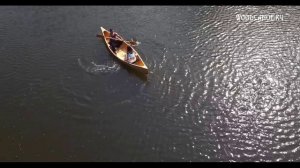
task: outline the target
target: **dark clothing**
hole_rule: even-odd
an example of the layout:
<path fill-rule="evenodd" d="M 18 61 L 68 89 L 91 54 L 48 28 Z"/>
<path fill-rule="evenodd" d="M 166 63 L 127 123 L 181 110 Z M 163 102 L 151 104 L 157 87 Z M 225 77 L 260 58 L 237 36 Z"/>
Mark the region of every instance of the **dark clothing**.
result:
<path fill-rule="evenodd" d="M 117 38 L 117 37 L 116 33 L 112 33 L 114 34 L 110 33 L 111 38 Z"/>
<path fill-rule="evenodd" d="M 122 42 L 122 41 L 111 39 L 110 39 L 109 43 L 113 52 L 115 53 L 117 47 L 118 48 L 121 46 Z M 117 38 L 116 34 L 114 32 L 112 35 L 111 33 L 111 38 Z"/>
<path fill-rule="evenodd" d="M 118 48 L 121 46 L 122 42 L 123 41 L 121 41 L 110 39 L 109 43 L 113 52 L 115 53 L 117 47 Z"/>

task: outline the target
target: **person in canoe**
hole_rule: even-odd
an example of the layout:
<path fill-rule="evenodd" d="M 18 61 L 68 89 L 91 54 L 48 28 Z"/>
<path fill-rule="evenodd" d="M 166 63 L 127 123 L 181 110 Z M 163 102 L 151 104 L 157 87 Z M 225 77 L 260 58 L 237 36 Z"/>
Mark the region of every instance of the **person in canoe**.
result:
<path fill-rule="evenodd" d="M 129 46 L 127 46 L 127 57 L 125 57 L 125 60 L 129 62 L 130 63 L 134 63 L 136 61 L 136 57 L 134 51 L 133 53 L 133 49 Z"/>
<path fill-rule="evenodd" d="M 116 49 L 120 47 L 123 42 L 123 39 L 115 32 L 111 29 L 109 30 L 110 32 L 110 38 L 109 36 L 110 40 L 109 43 L 113 52 L 116 52 Z"/>

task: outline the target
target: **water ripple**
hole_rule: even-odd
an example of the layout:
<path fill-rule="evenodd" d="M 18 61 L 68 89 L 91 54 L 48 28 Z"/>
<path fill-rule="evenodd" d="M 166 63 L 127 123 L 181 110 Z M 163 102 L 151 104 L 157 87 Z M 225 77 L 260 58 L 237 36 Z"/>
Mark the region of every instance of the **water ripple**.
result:
<path fill-rule="evenodd" d="M 192 45 L 185 45 L 186 49 L 191 49 L 193 53 L 178 57 L 176 55 L 164 54 L 159 68 L 165 67 L 165 63 L 170 62 L 170 58 L 179 62 L 185 61 L 185 65 L 171 64 L 173 75 L 166 72 L 162 75 L 161 90 L 165 90 L 160 98 L 165 98 L 171 95 L 177 98 L 174 106 L 184 108 L 179 117 L 192 121 L 192 132 L 203 132 L 201 137 L 196 133 L 191 141 L 193 145 L 193 151 L 203 156 L 204 147 L 200 145 L 202 135 L 207 137 L 217 144 L 206 145 L 208 156 L 231 161 L 255 161 L 286 160 L 285 155 L 299 151 L 298 143 L 298 131 L 294 126 L 298 123 L 299 97 L 299 62 L 296 48 L 299 41 L 293 36 L 288 35 L 295 34 L 291 28 L 287 28 L 284 32 L 287 36 L 282 35 L 282 28 L 270 23 L 244 23 L 240 24 L 227 18 L 236 19 L 233 14 L 228 15 L 223 14 L 237 8 L 221 8 L 216 11 L 209 7 L 209 10 L 195 11 L 197 16 L 206 17 L 200 22 L 199 18 L 192 20 L 193 25 L 183 25 L 184 29 L 190 29 L 186 34 Z M 176 83 L 174 79 L 182 68 L 183 77 L 189 81 L 180 80 Z M 209 131 L 201 130 L 196 127 L 209 127 Z M 257 10 L 255 7 L 247 10 Z M 232 13 L 238 13 L 243 10 L 239 10 Z M 298 159 L 295 157 L 289 160 Z M 181 93 L 177 97 L 179 90 Z"/>
<path fill-rule="evenodd" d="M 112 65 L 99 65 L 94 62 L 88 62 L 86 61 L 84 62 L 80 60 L 82 59 L 78 58 L 78 62 L 79 66 L 87 72 L 89 73 L 96 74 L 102 73 L 117 72 L 120 68 L 119 64 L 115 62 L 114 61 Z"/>

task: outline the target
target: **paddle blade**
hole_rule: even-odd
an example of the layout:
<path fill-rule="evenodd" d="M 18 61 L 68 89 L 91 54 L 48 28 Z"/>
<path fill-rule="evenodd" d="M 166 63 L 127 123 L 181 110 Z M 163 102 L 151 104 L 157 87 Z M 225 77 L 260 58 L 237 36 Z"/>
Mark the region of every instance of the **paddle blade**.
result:
<path fill-rule="evenodd" d="M 141 43 L 134 38 L 131 38 L 130 44 L 134 46 L 137 46 Z"/>
<path fill-rule="evenodd" d="M 129 41 L 130 45 L 135 46 L 137 45 L 136 42 L 132 41 Z"/>

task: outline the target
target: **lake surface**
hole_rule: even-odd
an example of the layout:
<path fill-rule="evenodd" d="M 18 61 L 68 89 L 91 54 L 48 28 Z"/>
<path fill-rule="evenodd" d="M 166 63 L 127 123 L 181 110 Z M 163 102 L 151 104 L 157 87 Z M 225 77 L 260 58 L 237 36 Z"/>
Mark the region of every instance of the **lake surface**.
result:
<path fill-rule="evenodd" d="M 300 7 L 294 6 L 168 6 L 44 6 L 1 6 L 0 14 L 0 161 L 200 161 L 300 161 L 300 156 L 300 32 Z M 96 37 L 100 30 L 100 26 L 113 29 L 127 39 L 134 38 L 141 42 L 137 49 L 150 71 L 147 76 L 138 74 L 122 65 L 110 55 L 104 44 L 103 40 Z M 283 19 L 274 21 L 268 20 L 253 21 L 237 20 L 237 14 L 246 15 L 262 15 L 271 14 L 282 15 Z"/>

